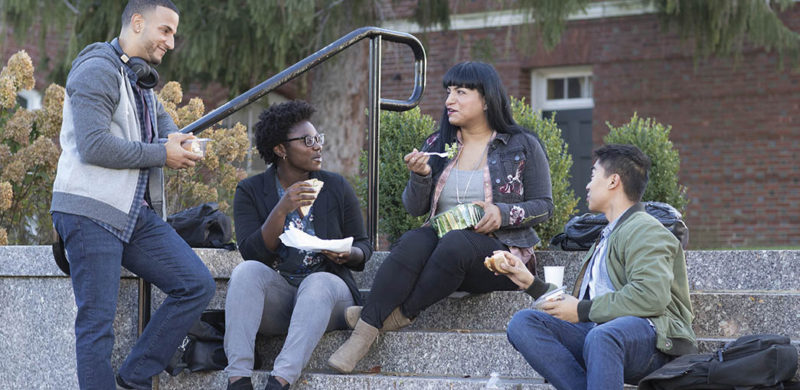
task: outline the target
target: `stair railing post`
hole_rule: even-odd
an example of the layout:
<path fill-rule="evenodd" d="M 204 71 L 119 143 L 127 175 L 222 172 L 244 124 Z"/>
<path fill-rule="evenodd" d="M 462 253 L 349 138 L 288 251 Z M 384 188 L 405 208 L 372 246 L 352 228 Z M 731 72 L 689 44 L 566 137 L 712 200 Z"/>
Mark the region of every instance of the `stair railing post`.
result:
<path fill-rule="evenodd" d="M 376 249 L 378 244 L 378 232 L 377 227 L 378 221 L 379 163 L 380 116 L 381 59 L 381 48 L 382 38 L 379 34 L 370 38 L 369 63 L 369 103 L 368 118 L 369 124 L 368 183 L 367 221 L 368 237 Z"/>
<path fill-rule="evenodd" d="M 138 278 L 138 309 L 137 332 L 137 337 L 141 337 L 147 324 L 149 323 L 151 315 L 151 284 L 142 278 Z M 152 389 L 157 390 L 159 389 L 159 376 L 155 375 L 152 379 Z"/>

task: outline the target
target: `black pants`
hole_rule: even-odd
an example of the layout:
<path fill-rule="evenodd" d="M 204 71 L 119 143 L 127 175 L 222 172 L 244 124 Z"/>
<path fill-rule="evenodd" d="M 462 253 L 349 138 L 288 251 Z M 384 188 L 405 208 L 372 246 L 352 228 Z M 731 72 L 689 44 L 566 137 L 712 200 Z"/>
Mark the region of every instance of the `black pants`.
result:
<path fill-rule="evenodd" d="M 454 230 L 439 239 L 431 227 L 423 227 L 405 233 L 395 244 L 376 274 L 367 302 L 362 311 L 361 318 L 370 325 L 381 328 L 384 321 L 395 308 L 400 306 L 403 314 L 410 318 L 416 317 L 420 312 L 456 291 L 464 291 L 472 293 L 484 293 L 494 291 L 519 289 L 512 281 L 503 275 L 496 276 L 483 265 L 485 257 L 491 255 L 494 250 L 508 250 L 507 246 L 495 238 L 469 230 Z"/>

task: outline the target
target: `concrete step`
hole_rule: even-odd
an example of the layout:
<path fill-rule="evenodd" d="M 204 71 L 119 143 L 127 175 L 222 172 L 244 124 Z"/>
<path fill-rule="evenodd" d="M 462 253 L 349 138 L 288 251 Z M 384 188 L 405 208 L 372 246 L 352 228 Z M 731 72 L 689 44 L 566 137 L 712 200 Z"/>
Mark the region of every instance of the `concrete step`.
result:
<path fill-rule="evenodd" d="M 382 361 L 375 361 L 375 353 L 371 352 L 366 359 L 374 359 L 361 365 L 357 368 L 368 368 L 364 371 L 348 375 L 342 375 L 335 373 L 326 366 L 320 366 L 319 361 L 327 356 L 321 349 L 328 350 L 325 344 L 342 341 L 346 336 L 346 332 L 335 332 L 324 337 L 302 377 L 292 388 L 299 389 L 482 389 L 488 379 L 487 370 L 468 371 L 450 368 L 451 373 L 446 375 L 421 372 L 395 371 L 401 369 L 416 369 L 398 362 L 411 357 L 418 359 L 421 355 L 426 361 L 426 366 L 431 367 L 441 360 L 449 361 L 452 365 L 475 354 L 468 351 L 459 355 L 444 356 L 441 354 L 431 355 L 429 350 L 420 350 L 419 346 L 412 348 L 405 347 L 410 352 L 396 356 L 392 353 L 379 354 Z M 175 377 L 162 374 L 160 378 L 161 389 L 167 390 L 176 389 L 223 388 L 225 384 L 225 375 L 222 371 L 193 373 L 186 371 Z M 519 361 L 498 361 L 481 353 L 474 360 L 481 360 L 488 370 L 493 370 L 500 374 L 503 389 L 552 389 L 540 376 L 520 377 L 504 373 L 501 367 L 505 367 L 509 363 L 517 365 Z M 429 341 L 437 335 L 420 335 L 416 332 L 389 332 L 381 339 L 382 347 L 411 340 Z M 484 339 L 477 347 L 493 350 L 503 349 L 508 344 L 502 334 L 483 334 L 476 337 Z M 711 352 L 733 339 L 714 339 L 706 338 L 697 340 L 702 353 Z M 256 388 L 263 387 L 273 360 L 268 358 L 269 363 L 254 372 L 253 379 Z M 451 336 L 445 333 L 439 333 L 445 343 Z M 800 341 L 796 340 L 792 344 L 800 351 Z M 282 344 L 282 338 L 266 344 Z M 459 356 L 458 360 L 451 357 Z M 625 386 L 631 389 L 635 386 Z M 513 354 L 519 355 L 512 349 Z"/>
<path fill-rule="evenodd" d="M 510 345 L 504 332 L 477 332 L 463 331 L 438 332 L 428 331 L 405 330 L 396 332 L 387 332 L 381 336 L 371 350 L 356 367 L 356 371 L 361 373 L 382 372 L 454 377 L 488 377 L 492 371 L 504 377 L 528 379 L 541 379 L 540 375 L 528 365 L 519 353 Z M 325 334 L 313 354 L 306 370 L 316 372 L 329 371 L 326 361 L 338 347 L 342 345 L 349 335 L 350 331 L 336 331 Z M 258 369 L 270 369 L 283 344 L 283 337 L 262 338 L 257 339 L 257 351 L 263 364 Z M 712 338 L 706 337 L 699 339 L 698 345 L 701 352 L 712 352 L 733 338 Z M 800 339 L 793 339 L 793 345 L 800 351 Z"/>
<path fill-rule="evenodd" d="M 767 291 L 771 290 L 788 291 L 800 291 L 800 251 L 777 251 L 762 250 L 758 251 L 686 251 L 687 268 L 690 290 L 697 291 L 732 290 Z M 543 265 L 565 265 L 564 285 L 573 286 L 583 258 L 587 252 L 536 251 L 538 275 L 543 275 Z M 389 252 L 374 252 L 372 259 L 367 263 L 364 272 L 353 273 L 360 288 L 369 288 L 380 265 Z"/>
<path fill-rule="evenodd" d="M 735 338 L 746 334 L 763 333 L 781 334 L 800 340 L 800 292 L 759 292 L 738 291 L 726 292 L 691 293 L 691 297 L 695 314 L 693 326 L 698 337 L 718 337 Z M 502 291 L 477 295 L 468 295 L 462 298 L 447 298 L 435 304 L 420 314 L 410 328 L 418 330 L 504 330 L 514 313 L 524 308 L 530 308 L 534 300 L 526 294 L 515 291 Z"/>
<path fill-rule="evenodd" d="M 369 352 L 357 365 L 355 371 L 361 373 L 380 372 L 403 373 L 432 376 L 459 377 L 487 377 L 493 372 L 498 372 L 499 376 L 529 379 L 542 379 L 509 343 L 504 332 L 443 332 L 421 331 L 400 331 L 398 332 L 387 332 L 378 339 Z M 327 360 L 349 337 L 351 331 L 334 331 L 324 335 L 314 352 L 306 368 L 307 372 L 328 371 Z M 263 363 L 259 369 L 270 369 L 284 342 L 284 337 L 259 338 L 256 349 Z"/>
<path fill-rule="evenodd" d="M 693 327 L 698 337 L 710 337 L 733 338 L 748 334 L 769 333 L 782 334 L 794 339 L 800 339 L 800 292 L 731 291 L 733 292 L 693 292 L 691 295 L 695 316 Z M 420 314 L 408 329 L 445 331 L 450 330 L 490 331 L 505 330 L 508 322 L 517 311 L 532 307 L 533 299 L 525 293 L 514 291 L 502 291 L 476 295 L 458 293 L 435 304 Z M 227 282 L 218 280 L 217 293 L 208 308 L 223 309 Z M 154 289 L 154 308 L 163 301 L 165 295 Z M 369 292 L 362 292 L 368 298 Z"/>
<path fill-rule="evenodd" d="M 687 251 L 686 256 L 689 286 L 692 291 L 738 290 L 761 291 L 777 290 L 782 291 L 790 290 L 800 291 L 800 251 L 762 250 L 738 250 L 736 251 Z M 541 275 L 543 265 L 565 265 L 565 284 L 572 286 L 585 252 L 537 251 L 538 269 Z"/>
<path fill-rule="evenodd" d="M 291 386 L 292 390 L 362 389 L 367 390 L 389 389 L 402 390 L 437 390 L 441 389 L 464 390 L 477 390 L 484 389 L 489 377 L 451 377 L 429 376 L 383 373 L 374 373 L 343 375 L 330 372 L 305 372 L 297 382 Z M 200 389 L 223 389 L 226 385 L 226 376 L 221 370 L 216 372 L 183 374 L 173 377 L 162 375 L 160 379 L 160 389 L 165 390 Z M 541 380 L 531 380 L 516 378 L 500 378 L 499 388 L 510 390 L 551 390 L 555 388 Z M 255 371 L 252 377 L 254 388 L 260 389 L 265 386 L 269 373 L 268 371 Z"/>
<path fill-rule="evenodd" d="M 787 336 L 793 339 L 800 339 L 800 292 L 796 291 L 788 292 L 759 292 L 737 291 L 733 292 L 693 293 L 691 296 L 695 315 L 693 327 L 698 337 L 736 338 L 744 335 L 765 333 L 780 334 Z"/>
<path fill-rule="evenodd" d="M 752 251 L 690 251 L 686 252 L 690 288 L 695 291 L 734 290 L 765 291 L 771 290 L 786 291 L 800 291 L 800 250 L 754 250 Z M 47 246 L 2 246 L 0 250 L 0 275 L 7 277 L 64 277 L 52 259 L 51 247 Z M 199 248 L 195 250 L 216 279 L 226 280 L 233 269 L 242 259 L 238 251 Z M 565 285 L 572 285 L 585 252 L 536 251 L 537 267 L 541 275 L 543 265 L 565 265 Z M 361 288 L 369 288 L 376 272 L 388 252 L 378 250 L 367 264 L 364 272 L 355 272 L 354 275 Z M 123 269 L 123 277 L 131 277 L 130 273 Z"/>

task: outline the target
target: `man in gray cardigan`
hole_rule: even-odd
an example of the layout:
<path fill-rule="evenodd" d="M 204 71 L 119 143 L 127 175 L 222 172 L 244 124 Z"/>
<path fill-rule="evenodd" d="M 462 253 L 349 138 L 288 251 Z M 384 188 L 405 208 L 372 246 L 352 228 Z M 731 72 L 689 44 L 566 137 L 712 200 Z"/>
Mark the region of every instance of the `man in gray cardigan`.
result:
<path fill-rule="evenodd" d="M 74 61 L 67 81 L 60 141 L 62 149 L 54 184 L 51 211 L 55 228 L 64 241 L 78 310 L 75 325 L 78 379 L 81 389 L 151 388 L 151 377 L 163 370 L 193 323 L 197 320 L 215 292 L 215 283 L 208 270 L 191 249 L 162 218 L 165 212 L 163 166 L 179 169 L 193 166 L 201 157 L 183 148 L 181 144 L 194 136 L 180 133 L 152 92 L 159 78 L 153 66 L 159 64 L 166 51 L 173 49 L 179 18 L 177 7 L 169 0 L 130 0 L 122 15 L 123 26 L 118 40 L 88 45 Z M 167 295 L 115 376 L 110 362 L 114 341 L 113 330 L 121 265 L 161 289 Z"/>

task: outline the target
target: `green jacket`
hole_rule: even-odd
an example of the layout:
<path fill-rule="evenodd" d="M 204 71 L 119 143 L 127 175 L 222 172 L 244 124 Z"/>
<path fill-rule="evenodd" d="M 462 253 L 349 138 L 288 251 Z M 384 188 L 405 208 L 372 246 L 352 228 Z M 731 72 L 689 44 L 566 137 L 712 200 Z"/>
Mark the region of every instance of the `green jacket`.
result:
<path fill-rule="evenodd" d="M 610 279 L 616 291 L 588 300 L 580 301 L 578 307 L 579 321 L 602 323 L 624 316 L 636 316 L 651 320 L 657 332 L 657 348 L 664 353 L 677 356 L 697 351 L 695 336 L 691 324 L 694 316 L 690 299 L 685 258 L 679 242 L 659 221 L 645 212 L 641 203 L 633 206 L 623 214 L 608 238 L 607 266 Z M 595 248 L 596 244 L 591 247 L 584 260 L 572 294 L 577 297 L 587 267 Z M 533 296 L 535 290 L 539 295 L 550 288 L 541 285 L 536 290 L 533 285 L 528 290 Z"/>

